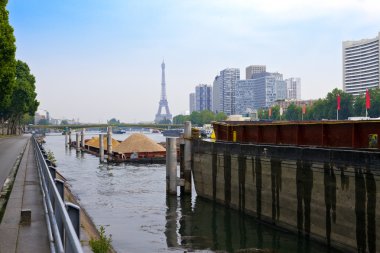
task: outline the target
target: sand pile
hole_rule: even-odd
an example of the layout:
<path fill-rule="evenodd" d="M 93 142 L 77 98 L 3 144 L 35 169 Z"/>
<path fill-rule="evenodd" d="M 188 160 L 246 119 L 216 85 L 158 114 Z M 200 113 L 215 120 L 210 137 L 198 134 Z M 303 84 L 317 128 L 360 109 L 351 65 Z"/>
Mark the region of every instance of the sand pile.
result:
<path fill-rule="evenodd" d="M 138 152 L 147 152 L 145 153 L 154 152 L 165 152 L 166 150 L 165 148 L 158 144 L 154 141 L 143 134 L 139 133 L 134 133 L 122 142 L 117 147 L 113 149 L 113 153 L 114 152 L 121 154 L 131 153 Z"/>
<path fill-rule="evenodd" d="M 95 148 L 99 148 L 99 137 L 97 136 L 98 137 L 93 137 L 93 138 L 87 141 L 86 141 L 85 145 Z M 112 138 L 112 150 L 118 146 L 119 144 L 120 146 L 120 142 Z M 103 139 L 103 144 L 104 150 L 107 150 L 107 138 L 105 135 Z"/>

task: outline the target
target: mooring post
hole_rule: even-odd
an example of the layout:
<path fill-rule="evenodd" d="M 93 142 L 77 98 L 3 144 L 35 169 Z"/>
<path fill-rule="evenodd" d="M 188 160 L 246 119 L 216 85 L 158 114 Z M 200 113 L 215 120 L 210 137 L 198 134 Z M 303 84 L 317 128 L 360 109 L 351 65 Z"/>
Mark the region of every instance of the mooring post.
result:
<path fill-rule="evenodd" d="M 70 128 L 68 132 L 69 136 L 69 145 L 70 147 L 72 143 L 72 139 L 71 136 L 72 138 L 71 134 L 71 130 Z"/>
<path fill-rule="evenodd" d="M 81 132 L 81 147 L 84 148 L 85 146 L 85 141 L 84 137 L 85 133 L 85 128 L 83 128 Z"/>
<path fill-rule="evenodd" d="M 76 132 L 76 151 L 79 152 L 80 150 L 80 133 L 78 132 Z"/>
<path fill-rule="evenodd" d="M 68 133 L 66 130 L 65 135 L 65 147 L 69 146 L 68 145 Z"/>
<path fill-rule="evenodd" d="M 186 121 L 185 123 L 184 136 L 185 147 L 184 148 L 184 193 L 186 193 L 191 194 L 191 162 L 192 164 L 191 155 L 191 123 L 190 121 Z"/>
<path fill-rule="evenodd" d="M 166 169 L 166 191 L 169 192 L 170 190 L 170 154 L 170 145 L 169 138 L 166 138 Z"/>
<path fill-rule="evenodd" d="M 100 162 L 104 162 L 104 144 L 103 140 L 104 138 L 103 139 L 104 135 L 103 134 L 99 134 L 99 154 Z"/>
<path fill-rule="evenodd" d="M 177 195 L 177 157 L 176 142 L 176 138 L 167 138 L 168 144 L 166 152 L 167 152 L 167 166 L 169 166 L 169 194 Z"/>
<path fill-rule="evenodd" d="M 107 148 L 108 160 L 111 160 L 112 152 L 112 128 L 110 125 L 107 130 Z"/>

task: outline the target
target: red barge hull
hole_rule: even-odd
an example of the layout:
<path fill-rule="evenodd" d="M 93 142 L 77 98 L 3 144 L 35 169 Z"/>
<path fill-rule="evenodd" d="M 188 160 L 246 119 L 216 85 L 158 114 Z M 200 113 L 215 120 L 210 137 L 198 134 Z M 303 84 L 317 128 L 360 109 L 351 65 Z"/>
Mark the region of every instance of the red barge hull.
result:
<path fill-rule="evenodd" d="M 217 141 L 236 142 L 240 143 L 261 144 L 289 145 L 337 148 L 364 149 L 379 149 L 378 138 L 380 134 L 380 120 L 366 120 L 364 121 L 304 121 L 284 122 L 280 121 L 274 122 L 214 122 L 213 125 L 216 138 Z"/>

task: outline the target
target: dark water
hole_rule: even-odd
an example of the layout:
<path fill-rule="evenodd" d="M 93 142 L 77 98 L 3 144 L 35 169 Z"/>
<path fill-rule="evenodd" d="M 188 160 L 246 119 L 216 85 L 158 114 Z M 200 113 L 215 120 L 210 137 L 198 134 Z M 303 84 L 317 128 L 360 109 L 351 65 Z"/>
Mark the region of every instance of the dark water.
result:
<path fill-rule="evenodd" d="M 245 216 L 238 212 L 199 198 L 193 192 L 192 197 L 182 198 L 178 196 L 167 196 L 165 189 L 165 165 L 115 165 L 99 164 L 98 157 L 87 154 L 77 154 L 75 150 L 66 149 L 64 145 L 64 135 L 46 136 L 46 149 L 53 151 L 57 160 L 58 169 L 70 185 L 73 192 L 79 199 L 81 204 L 87 211 L 97 225 L 105 225 L 107 234 L 112 234 L 113 246 L 119 252 L 235 252 L 244 249 L 265 249 L 269 252 L 327 252 L 325 248 L 318 244 L 309 242 L 293 234 L 278 230 L 264 224 L 258 223 L 255 219 Z M 158 134 L 147 135 L 158 142 L 165 139 Z M 114 138 L 124 140 L 128 135 L 114 135 Z"/>

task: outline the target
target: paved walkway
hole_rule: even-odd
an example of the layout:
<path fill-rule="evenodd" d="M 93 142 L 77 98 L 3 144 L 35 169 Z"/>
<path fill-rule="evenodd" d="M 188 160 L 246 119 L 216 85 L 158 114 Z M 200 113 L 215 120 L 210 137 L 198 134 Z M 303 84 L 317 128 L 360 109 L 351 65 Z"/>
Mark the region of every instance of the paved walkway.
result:
<path fill-rule="evenodd" d="M 30 136 L 24 135 L 26 136 L 15 136 L 0 138 L 0 189 L 1 189 L 12 168 L 15 163 L 18 156 L 23 150 Z"/>
<path fill-rule="evenodd" d="M 0 253 L 15 252 L 37 252 L 41 253 L 50 252 L 45 216 L 43 208 L 42 195 L 39 183 L 37 167 L 35 162 L 32 143 L 28 142 L 18 170 L 14 184 L 0 227 Z M 21 209 L 31 209 L 32 215 L 30 225 L 20 225 L 20 217 Z"/>

